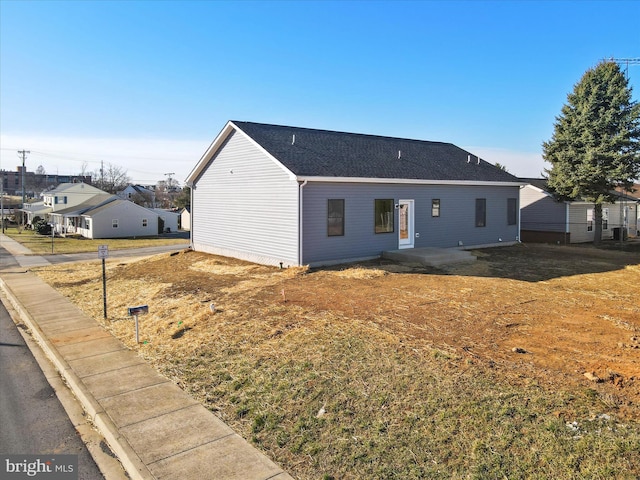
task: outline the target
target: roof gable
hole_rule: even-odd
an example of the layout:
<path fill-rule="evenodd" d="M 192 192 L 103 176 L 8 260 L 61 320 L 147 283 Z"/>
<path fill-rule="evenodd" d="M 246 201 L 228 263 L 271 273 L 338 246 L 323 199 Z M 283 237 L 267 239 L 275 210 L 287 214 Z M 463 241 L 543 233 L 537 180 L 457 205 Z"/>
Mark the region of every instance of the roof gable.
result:
<path fill-rule="evenodd" d="M 82 193 L 102 194 L 107 193 L 91 185 L 81 182 L 76 183 L 64 183 L 60 184 L 55 188 L 49 191 L 44 192 L 44 194 L 49 196 L 64 192 L 65 193 L 75 192 Z"/>
<path fill-rule="evenodd" d="M 107 193 L 103 193 L 92 196 L 80 204 L 52 212 L 53 215 L 72 216 L 80 215 L 87 211 L 99 206 L 115 201 L 119 197 Z"/>
<path fill-rule="evenodd" d="M 553 191 L 549 186 L 547 178 L 520 178 L 520 180 L 537 189 L 547 195 L 559 201 L 564 201 L 567 203 L 587 203 L 592 204 L 593 202 L 588 201 L 583 198 L 579 198 L 572 200 L 561 200 Z M 618 197 L 618 200 L 636 202 L 640 200 L 640 199 L 628 193 L 623 193 L 621 190 L 617 189 L 611 193 Z"/>
<path fill-rule="evenodd" d="M 451 181 L 518 182 L 518 178 L 450 143 L 416 140 L 322 130 L 233 121 L 231 122 L 298 177 L 330 177 Z"/>

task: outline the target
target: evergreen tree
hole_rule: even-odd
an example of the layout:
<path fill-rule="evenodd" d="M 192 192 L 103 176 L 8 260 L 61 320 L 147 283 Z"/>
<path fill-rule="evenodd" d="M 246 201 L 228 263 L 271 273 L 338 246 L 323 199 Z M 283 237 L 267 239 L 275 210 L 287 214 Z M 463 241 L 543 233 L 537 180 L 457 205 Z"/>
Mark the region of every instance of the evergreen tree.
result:
<path fill-rule="evenodd" d="M 600 243 L 602 228 L 602 204 L 615 202 L 614 188 L 621 186 L 630 191 L 634 182 L 640 175 L 640 105 L 632 100 L 632 90 L 616 62 L 604 61 L 586 72 L 574 88 L 555 123 L 552 139 L 543 143 L 543 158 L 553 166 L 546 170 L 549 186 L 559 198 L 568 200 L 581 199 L 594 203 L 594 243 Z"/>

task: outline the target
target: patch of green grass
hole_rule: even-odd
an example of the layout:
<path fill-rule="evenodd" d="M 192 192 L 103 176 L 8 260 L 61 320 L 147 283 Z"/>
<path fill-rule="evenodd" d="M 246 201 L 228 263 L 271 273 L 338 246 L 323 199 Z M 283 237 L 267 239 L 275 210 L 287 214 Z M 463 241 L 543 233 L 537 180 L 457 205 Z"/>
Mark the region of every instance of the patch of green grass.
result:
<path fill-rule="evenodd" d="M 52 240 L 51 236 L 38 235 L 34 230 L 24 230 L 20 231 L 16 228 L 8 228 L 5 232 L 6 235 L 30 249 L 34 254 L 43 255 L 52 254 L 52 244 L 53 242 L 53 254 L 60 254 L 89 252 L 97 252 L 99 245 L 108 245 L 109 250 L 117 250 L 179 244 L 185 244 L 189 241 L 185 239 L 148 237 L 117 239 L 88 239 L 80 237 L 56 237 Z"/>

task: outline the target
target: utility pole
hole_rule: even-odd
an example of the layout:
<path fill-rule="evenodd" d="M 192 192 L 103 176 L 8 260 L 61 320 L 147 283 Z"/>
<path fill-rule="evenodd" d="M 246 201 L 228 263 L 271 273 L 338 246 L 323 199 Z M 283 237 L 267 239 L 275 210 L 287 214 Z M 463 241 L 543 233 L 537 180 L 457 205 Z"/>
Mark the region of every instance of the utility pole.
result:
<path fill-rule="evenodd" d="M 4 209 L 4 174 L 0 179 L 0 220 L 2 224 L 1 230 L 3 235 L 5 232 Z"/>
<path fill-rule="evenodd" d="M 30 151 L 22 150 L 17 152 L 20 157 L 21 155 L 22 161 L 22 170 L 21 174 L 22 178 L 21 180 L 22 186 L 22 208 L 24 208 L 25 198 L 25 179 L 26 169 L 25 165 L 26 157 L 27 154 L 30 154 Z"/>
<path fill-rule="evenodd" d="M 167 191 L 169 191 L 171 189 L 172 185 L 172 175 L 175 175 L 175 172 L 172 172 L 168 173 L 163 174 L 168 177 L 167 184 Z"/>
<path fill-rule="evenodd" d="M 640 58 L 611 58 L 610 61 L 625 66 L 625 72 L 627 80 L 629 79 L 629 65 L 640 65 Z"/>

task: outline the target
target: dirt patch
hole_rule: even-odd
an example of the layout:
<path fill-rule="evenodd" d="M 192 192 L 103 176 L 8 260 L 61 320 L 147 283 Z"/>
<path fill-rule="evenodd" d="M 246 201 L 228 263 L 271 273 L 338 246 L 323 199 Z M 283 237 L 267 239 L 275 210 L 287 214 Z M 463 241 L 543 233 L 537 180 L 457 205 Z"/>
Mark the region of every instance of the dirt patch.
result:
<path fill-rule="evenodd" d="M 477 251 L 478 262 L 437 269 L 378 261 L 312 271 L 302 268 L 284 270 L 188 251 L 173 256 L 163 255 L 130 264 L 110 265 L 109 290 L 129 295 L 131 305 L 138 299 L 147 299 L 158 316 L 165 318 L 181 317 L 191 327 L 169 332 L 173 339 L 206 335 L 207 326 L 211 321 L 211 303 L 218 314 L 217 320 L 263 316 L 266 310 L 277 306 L 282 325 L 300 321 L 300 315 L 310 312 L 360 320 L 411 344 L 436 348 L 492 365 L 500 365 L 505 376 L 515 378 L 534 376 L 549 385 L 586 384 L 607 390 L 628 415 L 640 417 L 640 259 L 636 253 L 587 248 L 535 245 Z M 95 273 L 75 274 L 71 278 L 66 273 L 52 282 L 59 287 L 76 289 Z M 164 312 L 163 306 L 178 298 L 183 311 L 174 303 Z M 598 381 L 588 381 L 584 373 L 591 373 Z"/>

